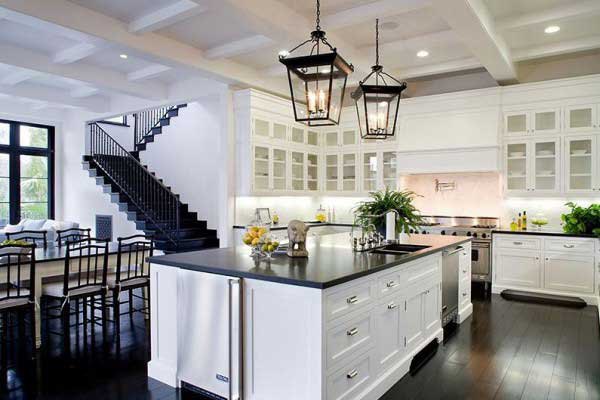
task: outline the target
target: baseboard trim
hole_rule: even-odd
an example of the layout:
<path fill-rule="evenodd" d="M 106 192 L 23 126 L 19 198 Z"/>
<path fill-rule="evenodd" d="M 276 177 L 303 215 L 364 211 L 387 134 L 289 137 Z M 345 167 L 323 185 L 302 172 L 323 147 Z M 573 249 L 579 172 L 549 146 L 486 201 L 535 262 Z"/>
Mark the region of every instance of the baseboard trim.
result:
<path fill-rule="evenodd" d="M 472 303 L 469 303 L 469 305 L 460 310 L 458 314 L 457 321 L 458 324 L 461 324 L 472 315 L 473 311 L 473 307 Z"/>
<path fill-rule="evenodd" d="M 178 387 L 177 373 L 176 369 L 169 365 L 158 361 L 150 361 L 147 366 L 148 370 L 148 377 L 155 379 L 174 388 Z"/>

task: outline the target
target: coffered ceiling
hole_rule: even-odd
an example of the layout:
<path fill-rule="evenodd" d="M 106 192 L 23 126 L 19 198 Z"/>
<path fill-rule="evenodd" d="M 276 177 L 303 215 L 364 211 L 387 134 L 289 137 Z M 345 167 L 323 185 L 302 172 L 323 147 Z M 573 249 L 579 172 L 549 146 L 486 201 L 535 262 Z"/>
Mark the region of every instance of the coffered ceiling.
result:
<path fill-rule="evenodd" d="M 111 112 L 114 98 L 134 98 L 156 102 L 167 101 L 173 92 L 173 86 L 188 80 L 209 78 L 241 87 L 255 87 L 283 95 L 288 94 L 284 67 L 277 61 L 277 53 L 305 39 L 314 27 L 314 1 L 308 0 L 0 0 L 0 95 L 28 102 L 37 107 L 77 107 L 101 113 Z M 420 78 L 483 68 L 499 85 L 519 82 L 516 63 L 581 52 L 600 48 L 600 0 L 322 0 L 321 26 L 342 55 L 356 66 L 351 85 L 362 78 L 374 61 L 374 20 L 380 18 L 381 60 L 387 71 L 401 79 Z M 549 26 L 559 26 L 558 32 L 544 33 Z M 429 54 L 425 57 L 416 56 L 422 49 Z"/>

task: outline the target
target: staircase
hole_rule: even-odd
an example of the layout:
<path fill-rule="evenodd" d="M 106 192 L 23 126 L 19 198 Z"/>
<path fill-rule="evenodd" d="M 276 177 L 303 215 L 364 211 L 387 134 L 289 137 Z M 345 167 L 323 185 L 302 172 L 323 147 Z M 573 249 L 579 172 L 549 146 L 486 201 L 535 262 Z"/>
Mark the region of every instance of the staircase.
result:
<path fill-rule="evenodd" d="M 207 221 L 199 220 L 196 212 L 190 212 L 187 204 L 181 202 L 178 194 L 173 193 L 170 187 L 165 185 L 155 174 L 139 161 L 139 151 L 128 152 L 95 122 L 89 125 L 90 143 L 90 154 L 83 157 L 83 166 L 110 197 L 111 202 L 118 204 L 119 210 L 126 213 L 128 219 L 135 222 L 137 228 L 154 237 L 157 249 L 167 252 L 182 252 L 219 247 L 219 240 L 215 230 L 207 229 Z M 163 116 L 178 110 L 178 106 L 167 111 Z M 146 141 L 151 134 L 145 134 Z M 151 135 L 159 134 L 155 131 Z"/>
<path fill-rule="evenodd" d="M 154 142 L 154 137 L 162 133 L 162 127 L 170 125 L 171 118 L 178 117 L 180 109 L 187 107 L 187 103 L 174 106 L 162 107 L 144 111 L 134 114 L 134 150 L 130 153 L 139 160 L 139 152 L 146 150 L 147 144 Z"/>

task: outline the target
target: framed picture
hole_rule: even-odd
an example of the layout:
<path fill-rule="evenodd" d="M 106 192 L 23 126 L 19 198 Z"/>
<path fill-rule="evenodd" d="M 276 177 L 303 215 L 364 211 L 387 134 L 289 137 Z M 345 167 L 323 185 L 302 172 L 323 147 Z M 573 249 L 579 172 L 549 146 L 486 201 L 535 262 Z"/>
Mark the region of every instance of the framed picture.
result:
<path fill-rule="evenodd" d="M 268 208 L 258 208 L 257 207 L 256 212 L 259 216 L 262 222 L 266 224 L 270 224 L 272 223 L 272 219 L 270 213 L 270 209 Z"/>

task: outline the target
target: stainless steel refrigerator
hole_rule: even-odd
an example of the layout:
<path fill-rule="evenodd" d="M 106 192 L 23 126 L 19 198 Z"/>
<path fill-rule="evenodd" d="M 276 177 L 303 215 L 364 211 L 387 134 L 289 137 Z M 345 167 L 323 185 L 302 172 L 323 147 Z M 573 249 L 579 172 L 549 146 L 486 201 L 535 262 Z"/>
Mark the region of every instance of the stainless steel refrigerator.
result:
<path fill-rule="evenodd" d="M 242 280 L 238 278 L 214 274 L 183 270 L 180 269 L 178 279 L 179 302 L 178 307 L 180 325 L 178 341 L 179 353 L 178 377 L 183 387 L 216 399 L 238 400 L 242 398 Z"/>

